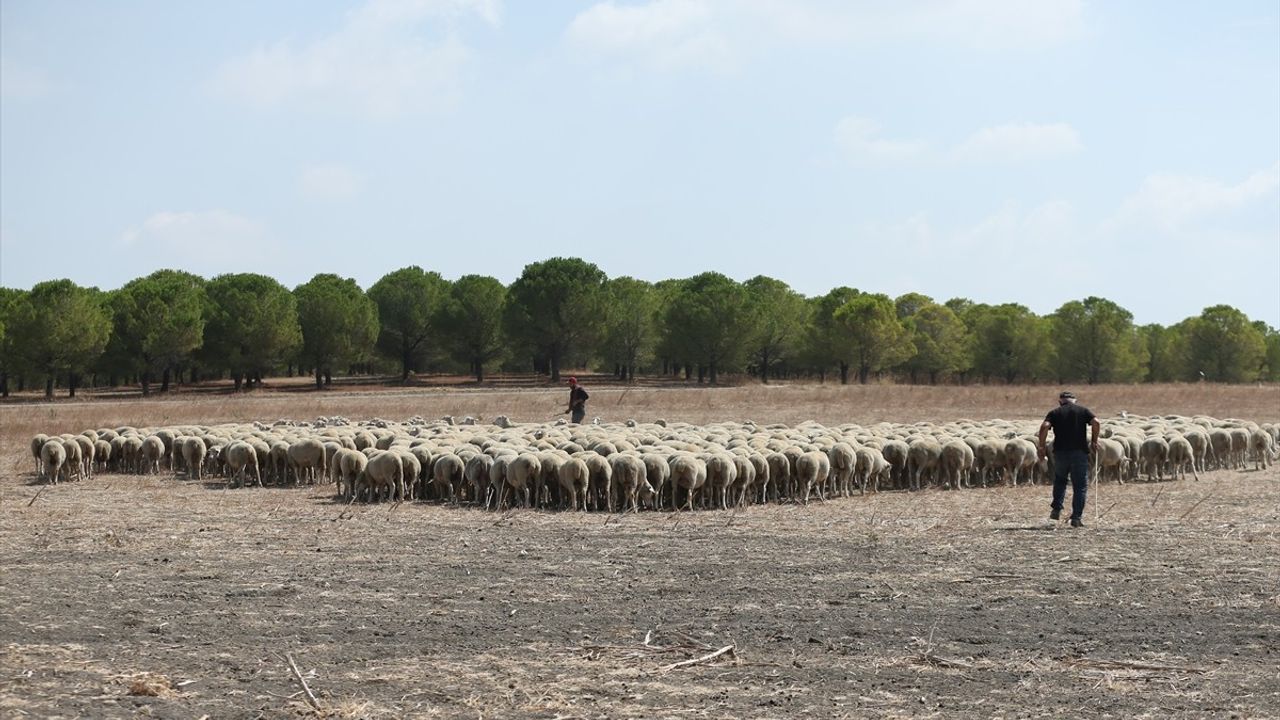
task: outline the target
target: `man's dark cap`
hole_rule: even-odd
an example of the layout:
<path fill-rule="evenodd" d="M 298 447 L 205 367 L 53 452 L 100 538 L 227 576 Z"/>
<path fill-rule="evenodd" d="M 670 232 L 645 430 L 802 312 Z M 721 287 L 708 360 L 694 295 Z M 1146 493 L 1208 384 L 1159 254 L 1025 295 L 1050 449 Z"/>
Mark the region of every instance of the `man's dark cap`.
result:
<path fill-rule="evenodd" d="M 1076 399 L 1074 392 L 1064 390 L 1058 395 L 1059 399 Z"/>

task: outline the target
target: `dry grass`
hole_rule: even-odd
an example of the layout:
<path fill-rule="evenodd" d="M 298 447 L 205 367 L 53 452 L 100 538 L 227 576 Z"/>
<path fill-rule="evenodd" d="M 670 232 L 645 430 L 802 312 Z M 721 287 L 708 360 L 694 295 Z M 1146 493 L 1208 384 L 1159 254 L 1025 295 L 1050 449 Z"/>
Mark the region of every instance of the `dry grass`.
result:
<path fill-rule="evenodd" d="M 352 417 L 507 413 L 526 420 L 561 401 L 562 392 L 383 392 L 13 406 L 0 408 L 0 606 L 0 715 L 7 717 L 459 717 L 959 717 L 1084 715 L 1210 717 L 1280 717 L 1280 680 L 1274 675 L 1280 620 L 1280 471 L 1211 473 L 1204 480 L 1102 487 L 1082 533 L 1046 522 L 1047 487 L 889 493 L 813 505 L 754 507 L 746 511 L 616 516 L 521 511 L 502 515 L 430 505 L 338 506 L 324 487 L 228 490 L 166 477 L 102 476 L 91 482 L 31 487 L 30 434 L 104 426 L 346 415 Z M 595 415 L 701 421 L 720 420 L 858 422 L 1040 417 L 1055 388 L 788 387 L 689 391 L 602 389 L 592 395 Z M 1082 401 L 1101 412 L 1208 414 L 1276 420 L 1276 388 L 1125 387 L 1081 389 Z M 323 711 L 315 714 L 282 656 L 291 654 Z M 726 646 L 734 653 L 680 667 Z"/>

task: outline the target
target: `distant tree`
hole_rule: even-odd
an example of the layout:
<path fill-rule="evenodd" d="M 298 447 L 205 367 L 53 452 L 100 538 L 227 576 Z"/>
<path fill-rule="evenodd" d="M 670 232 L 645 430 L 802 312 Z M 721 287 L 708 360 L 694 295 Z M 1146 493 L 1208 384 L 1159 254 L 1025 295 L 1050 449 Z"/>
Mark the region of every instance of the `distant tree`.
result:
<path fill-rule="evenodd" d="M 1009 384 L 1019 380 L 1033 380 L 1042 375 L 1052 357 L 1052 345 L 1048 321 L 1034 314 L 1027 308 L 1017 304 L 1008 303 L 996 306 L 981 306 L 972 310 L 975 341 L 974 369 L 985 377 L 999 377 Z"/>
<path fill-rule="evenodd" d="M 0 287 L 0 396 L 8 397 L 10 393 L 10 376 L 20 370 L 20 362 L 14 341 L 15 335 L 15 321 L 21 307 L 26 301 L 26 291 Z"/>
<path fill-rule="evenodd" d="M 696 363 L 699 368 L 699 380 L 704 368 L 712 385 L 717 383 L 720 372 L 735 369 L 740 366 L 750 347 L 750 342 L 756 331 L 754 325 L 756 317 L 749 305 L 747 291 L 742 285 L 719 273 L 706 272 L 685 280 L 669 305 L 664 320 L 667 332 L 671 333 L 674 345 L 681 349 L 683 356 Z"/>
<path fill-rule="evenodd" d="M 37 283 L 18 305 L 12 321 L 12 342 L 25 366 L 35 373 L 45 377 L 45 398 L 52 398 L 55 379 L 62 374 L 67 376 L 70 396 L 74 397 L 80 374 L 94 363 L 105 347 L 111 332 L 111 318 L 103 303 L 103 295 L 94 288 L 83 288 L 67 279 Z"/>
<path fill-rule="evenodd" d="M 506 340 L 503 331 L 503 309 L 506 303 L 507 289 L 501 282 L 489 276 L 466 275 L 453 282 L 441 316 L 441 328 L 451 353 L 456 360 L 467 363 L 478 382 L 483 382 L 485 366 L 500 359 L 505 352 Z"/>
<path fill-rule="evenodd" d="M 902 295 L 895 299 L 894 303 L 897 316 L 900 321 L 905 321 L 906 319 L 915 315 L 924 307 L 936 304 L 932 298 L 926 295 L 914 292 L 910 292 Z"/>
<path fill-rule="evenodd" d="M 635 368 L 651 354 L 657 341 L 657 316 L 660 308 L 661 296 L 651 283 L 625 276 L 607 280 L 604 288 L 605 326 L 603 347 L 607 360 L 613 364 L 620 379 L 634 380 Z"/>
<path fill-rule="evenodd" d="M 861 295 L 860 291 L 847 287 L 837 287 L 826 294 L 814 300 L 811 310 L 812 321 L 809 327 L 808 352 L 819 367 L 824 368 L 834 365 L 839 368 L 841 384 L 848 384 L 848 373 L 855 351 L 852 338 L 843 324 L 836 320 L 835 312 L 853 299 Z"/>
<path fill-rule="evenodd" d="M 1265 357 L 1266 345 L 1263 335 L 1248 319 L 1244 313 L 1228 305 L 1216 305 L 1207 308 L 1197 317 L 1190 320 L 1187 330 L 1187 354 L 1190 371 L 1197 374 L 1202 373 L 1205 379 L 1217 382 L 1249 382 L 1257 379 Z"/>
<path fill-rule="evenodd" d="M 428 347 L 427 342 L 437 330 L 437 323 L 449 289 L 448 283 L 436 271 L 428 272 L 415 265 L 388 273 L 371 286 L 367 294 L 377 305 L 380 330 L 376 347 L 386 356 L 400 362 L 402 383 L 407 381 L 410 372 L 422 369 L 421 361 Z"/>
<path fill-rule="evenodd" d="M 295 296 L 276 280 L 259 274 L 244 273 L 220 275 L 210 280 L 206 287 L 212 309 L 206 325 L 203 354 L 208 363 L 229 370 L 238 392 L 247 376 L 252 386 L 260 383 L 262 376 L 295 356 L 302 343 Z"/>
<path fill-rule="evenodd" d="M 930 384 L 936 384 L 939 375 L 962 372 L 970 368 L 972 364 L 971 343 L 967 327 L 949 307 L 930 303 L 919 308 L 904 321 L 916 352 L 903 364 L 914 384 L 918 373 L 928 374 Z"/>
<path fill-rule="evenodd" d="M 1266 370 L 1264 379 L 1270 382 L 1280 382 L 1280 331 L 1270 327 L 1265 335 L 1265 364 Z"/>
<path fill-rule="evenodd" d="M 885 294 L 863 294 L 848 301 L 834 312 L 833 318 L 846 335 L 852 358 L 858 372 L 859 383 L 866 384 L 870 372 L 877 372 L 905 361 L 914 351 L 908 332 L 898 319 L 894 302 Z"/>
<path fill-rule="evenodd" d="M 752 347 L 752 354 L 763 383 L 768 383 L 770 373 L 775 364 L 797 354 L 808 327 L 809 306 L 803 295 L 796 292 L 786 283 L 776 279 L 761 275 L 743 282 L 751 312 L 756 316 L 754 323 L 757 330 Z"/>
<path fill-rule="evenodd" d="M 353 279 L 346 279 L 334 274 L 317 274 L 309 281 L 294 289 L 298 310 L 298 319 L 302 335 L 302 358 L 313 368 L 317 390 L 330 384 L 333 368 L 345 364 L 353 364 L 368 354 L 373 347 L 379 334 L 378 308 Z"/>
<path fill-rule="evenodd" d="M 1080 301 L 1071 301 L 1064 304 L 1051 316 L 1059 376 L 1065 380 L 1083 380 L 1089 384 L 1104 382 L 1126 382 L 1138 379 L 1142 376 L 1142 359 L 1138 354 L 1141 350 L 1135 347 L 1135 330 L 1131 313 L 1109 300 L 1092 296 Z"/>
<path fill-rule="evenodd" d="M 207 298 L 204 279 L 192 274 L 174 270 L 159 270 L 145 277 L 133 280 L 112 294 L 109 304 L 113 315 L 114 336 L 108 348 L 117 363 L 140 377 L 143 395 L 150 395 L 150 385 L 156 372 L 162 375 L 161 392 L 167 392 L 173 368 L 203 343 Z"/>
<path fill-rule="evenodd" d="M 603 328 L 603 312 L 605 273 L 595 265 L 578 258 L 555 257 L 548 260 L 527 265 L 518 279 L 510 286 L 504 321 L 509 336 L 520 341 L 536 356 L 545 360 L 552 381 L 559 381 L 562 363 L 575 352 L 583 356 L 589 355 Z"/>

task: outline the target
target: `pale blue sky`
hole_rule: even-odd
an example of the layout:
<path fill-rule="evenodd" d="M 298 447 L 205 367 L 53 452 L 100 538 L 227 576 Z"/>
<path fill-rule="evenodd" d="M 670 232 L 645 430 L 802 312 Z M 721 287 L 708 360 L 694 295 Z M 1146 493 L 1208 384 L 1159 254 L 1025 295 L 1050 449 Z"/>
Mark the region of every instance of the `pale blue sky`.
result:
<path fill-rule="evenodd" d="M 953 0 L 866 3 L 841 0 L 657 0 L 650 2 L 443 0 L 220 2 L 79 2 L 4 0 L 0 14 L 0 285 L 23 287 L 58 276 L 109 289 L 163 266 L 210 275 L 233 271 L 263 271 L 291 287 L 318 272 L 338 272 L 367 286 L 389 270 L 416 263 L 451 278 L 478 271 L 511 282 L 526 263 L 557 255 L 584 256 L 609 273 L 655 280 L 715 269 L 741 280 L 767 273 L 812 296 L 842 284 L 895 295 L 908 291 L 1027 305 L 1039 313 L 1093 293 L 1114 299 L 1144 322 L 1172 323 L 1222 301 L 1280 327 L 1280 9 L 1273 0 L 1212 3 Z"/>

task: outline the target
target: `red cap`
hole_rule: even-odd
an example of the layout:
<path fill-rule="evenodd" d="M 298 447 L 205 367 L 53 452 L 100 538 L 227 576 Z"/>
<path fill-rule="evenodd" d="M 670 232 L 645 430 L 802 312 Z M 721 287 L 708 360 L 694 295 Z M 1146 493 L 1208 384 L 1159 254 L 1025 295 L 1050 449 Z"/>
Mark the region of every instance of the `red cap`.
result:
<path fill-rule="evenodd" d="M 578 382 L 576 377 L 569 377 L 568 380 L 568 384 L 574 385 Z"/>

